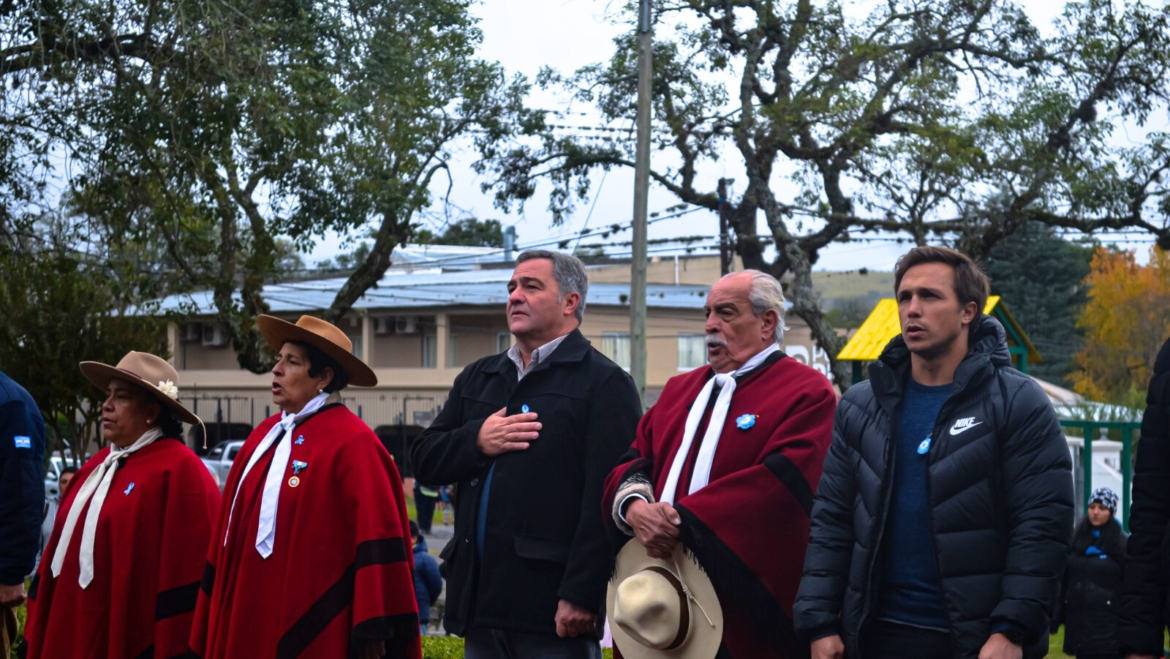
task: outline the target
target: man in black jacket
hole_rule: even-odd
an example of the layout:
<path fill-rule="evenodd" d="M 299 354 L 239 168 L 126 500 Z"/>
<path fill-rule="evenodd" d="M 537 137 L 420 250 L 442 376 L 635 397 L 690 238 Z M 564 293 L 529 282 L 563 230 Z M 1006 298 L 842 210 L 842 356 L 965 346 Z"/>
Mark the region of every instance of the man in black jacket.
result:
<path fill-rule="evenodd" d="M 633 441 L 642 407 L 631 377 L 593 348 L 579 331 L 588 286 L 584 265 L 574 257 L 547 251 L 522 252 L 508 286 L 507 320 L 517 343 L 508 352 L 473 362 L 457 377 L 446 404 L 432 425 L 414 442 L 411 452 L 416 479 L 430 486 L 458 482 L 455 536 L 439 555 L 446 563 L 448 585 L 444 623 L 449 632 L 464 636 L 467 659 L 553 659 L 600 658 L 598 630 L 612 559 L 600 515 L 604 479 Z"/>
<path fill-rule="evenodd" d="M 894 278 L 902 330 L 870 369 L 870 379 L 849 389 L 838 406 L 831 445 L 813 507 L 810 543 L 795 607 L 796 629 L 812 641 L 813 658 L 1007 659 L 1045 655 L 1048 625 L 1071 533 L 1073 500 L 1070 456 L 1063 434 L 1047 397 L 1035 382 L 1011 368 L 1004 330 L 995 319 L 980 316 L 988 295 L 988 280 L 969 257 L 946 248 L 918 247 L 900 258 Z"/>
<path fill-rule="evenodd" d="M 1147 398 L 1147 406 L 1143 419 L 1132 488 L 1133 506 L 1130 518 L 1130 530 L 1117 633 L 1118 644 L 1130 659 L 1163 657 L 1163 635 L 1170 606 L 1167 593 L 1168 539 L 1170 535 L 1170 340 L 1166 340 L 1157 356 Z"/>
<path fill-rule="evenodd" d="M 43 465 L 45 446 L 44 423 L 38 408 L 28 392 L 0 371 L 0 657 L 8 657 L 11 643 L 16 631 L 16 620 L 13 609 L 25 600 L 24 580 L 32 571 L 40 546 L 41 517 L 45 504 Z"/>

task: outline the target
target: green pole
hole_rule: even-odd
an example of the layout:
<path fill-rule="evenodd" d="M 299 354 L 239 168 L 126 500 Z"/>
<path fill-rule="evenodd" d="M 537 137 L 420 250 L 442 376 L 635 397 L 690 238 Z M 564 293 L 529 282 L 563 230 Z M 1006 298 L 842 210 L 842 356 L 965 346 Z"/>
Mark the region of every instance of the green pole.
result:
<path fill-rule="evenodd" d="M 1123 481 L 1122 504 L 1122 524 L 1125 531 L 1129 533 L 1129 515 L 1131 499 L 1132 465 L 1132 428 L 1128 425 L 1122 427 L 1122 439 L 1121 468 Z"/>
<path fill-rule="evenodd" d="M 1083 427 L 1084 445 L 1082 451 L 1083 485 L 1083 513 L 1087 514 L 1092 486 L 1092 453 L 1091 444 L 1094 427 L 1092 423 L 1085 423 Z"/>

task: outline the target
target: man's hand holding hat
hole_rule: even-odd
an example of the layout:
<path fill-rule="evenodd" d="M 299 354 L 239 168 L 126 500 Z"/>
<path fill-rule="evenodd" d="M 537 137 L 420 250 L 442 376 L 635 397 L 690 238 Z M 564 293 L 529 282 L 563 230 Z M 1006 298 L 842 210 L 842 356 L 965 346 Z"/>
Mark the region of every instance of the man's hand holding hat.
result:
<path fill-rule="evenodd" d="M 633 499 L 626 512 L 626 519 L 632 528 L 639 543 L 645 547 L 650 557 L 664 560 L 670 557 L 679 538 L 681 518 L 669 503 L 661 502 L 652 504 L 640 499 Z"/>

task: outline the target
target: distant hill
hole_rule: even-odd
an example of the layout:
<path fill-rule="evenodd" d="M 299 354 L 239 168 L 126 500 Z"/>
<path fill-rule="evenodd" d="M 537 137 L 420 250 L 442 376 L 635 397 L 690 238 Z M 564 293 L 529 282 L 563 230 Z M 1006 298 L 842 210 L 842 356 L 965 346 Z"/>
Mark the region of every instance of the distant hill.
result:
<path fill-rule="evenodd" d="M 856 271 L 833 272 L 829 271 L 815 271 L 812 273 L 814 286 L 821 297 L 824 308 L 829 309 L 838 305 L 840 300 L 855 298 L 866 298 L 874 303 L 883 298 L 893 297 L 894 272 Z"/>

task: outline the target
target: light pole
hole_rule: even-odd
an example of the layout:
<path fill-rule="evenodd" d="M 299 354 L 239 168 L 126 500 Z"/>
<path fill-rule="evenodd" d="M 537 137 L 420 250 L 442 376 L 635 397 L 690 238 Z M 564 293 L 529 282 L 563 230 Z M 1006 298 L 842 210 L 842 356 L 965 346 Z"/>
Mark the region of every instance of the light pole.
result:
<path fill-rule="evenodd" d="M 644 399 L 646 386 L 646 277 L 648 193 L 649 177 L 651 92 L 652 72 L 652 40 L 650 0 L 639 0 L 638 21 L 638 90 L 633 229 L 633 252 L 631 262 L 630 329 L 631 347 L 631 359 L 630 370 L 640 396 Z"/>

